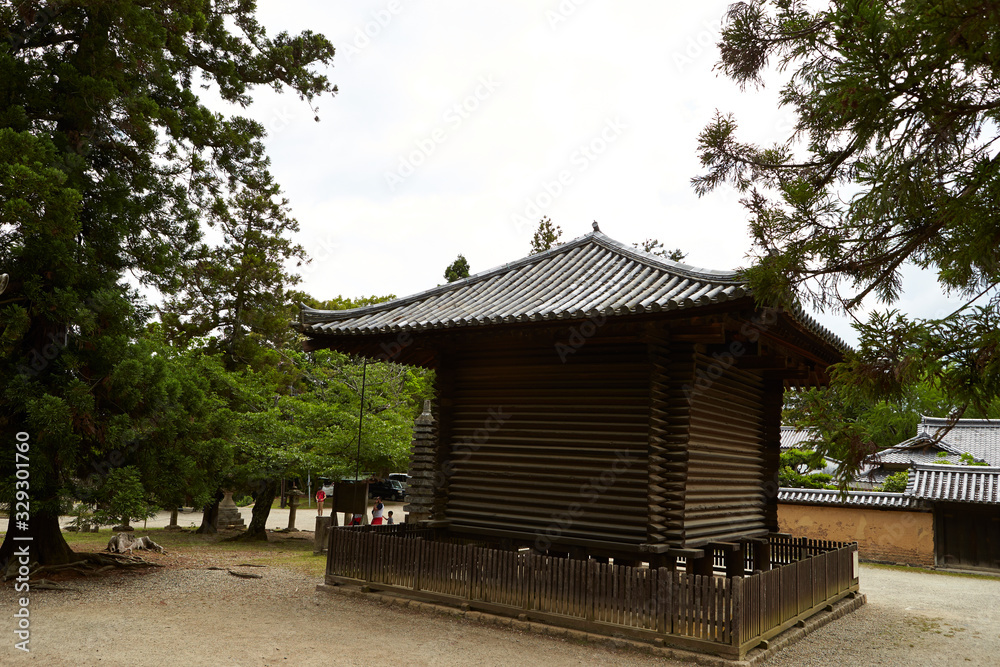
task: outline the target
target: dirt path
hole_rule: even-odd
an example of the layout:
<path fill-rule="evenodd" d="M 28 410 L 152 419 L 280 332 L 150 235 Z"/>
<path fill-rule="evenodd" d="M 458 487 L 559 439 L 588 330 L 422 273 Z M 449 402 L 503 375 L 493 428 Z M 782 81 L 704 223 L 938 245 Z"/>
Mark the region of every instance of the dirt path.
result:
<path fill-rule="evenodd" d="M 31 591 L 31 653 L 14 650 L 12 611 L 18 596 L 9 584 L 0 587 L 0 638 L 0 665 L 66 665 L 318 665 L 671 665 L 678 664 L 631 650 L 577 642 L 343 596 L 315 592 L 318 577 L 278 567 L 241 568 L 236 565 L 247 560 L 246 553 L 220 551 L 149 557 L 171 566 L 146 573 L 117 573 L 103 580 L 86 579 L 69 582 L 77 591 Z M 870 604 L 786 649 L 766 663 L 770 667 L 801 665 L 996 665 L 1000 649 L 1000 580 L 969 579 L 862 567 L 862 583 Z M 262 579 L 239 579 L 222 570 L 205 569 L 210 565 L 263 574 Z"/>

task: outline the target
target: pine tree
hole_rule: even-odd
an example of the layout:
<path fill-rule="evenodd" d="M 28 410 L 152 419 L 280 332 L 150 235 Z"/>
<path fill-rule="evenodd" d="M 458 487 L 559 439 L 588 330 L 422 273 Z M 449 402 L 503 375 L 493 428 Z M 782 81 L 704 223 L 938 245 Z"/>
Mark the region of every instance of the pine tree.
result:
<path fill-rule="evenodd" d="M 149 366 L 149 351 L 135 345 L 151 312 L 125 278 L 134 275 L 145 287 L 175 293 L 202 256 L 198 241 L 208 219 L 236 218 L 242 193 L 273 199 L 262 141 L 265 129 L 253 120 L 211 112 L 198 99 L 199 86 L 208 81 L 229 104 L 247 105 L 254 86 L 292 89 L 308 103 L 337 91 L 313 66 L 331 63 L 334 48 L 319 34 L 269 36 L 254 18 L 255 2 L 209 3 L 196 0 L 168 0 L 152 3 L 25 2 L 0 4 L 0 217 L 0 273 L 10 274 L 10 283 L 0 299 L 0 439 L 7 444 L 28 437 L 31 461 L 31 520 L 13 523 L 0 550 L 0 565 L 12 554 L 15 537 L 33 537 L 33 558 L 42 563 L 64 562 L 72 556 L 57 525 L 61 495 L 92 466 L 107 470 L 143 422 L 165 408 L 136 395 L 124 379 Z M 0 462 L 1 499 L 13 498 L 14 458 L 9 448 Z"/>
<path fill-rule="evenodd" d="M 935 273 L 942 291 L 960 295 L 965 303 L 949 315 L 931 319 L 907 317 L 892 310 L 872 314 L 867 322 L 858 324 L 859 349 L 832 373 L 838 391 L 870 402 L 902 396 L 916 383 L 928 379 L 941 389 L 956 418 L 972 407 L 983 413 L 1000 391 L 1000 227 L 996 223 L 1000 192 L 1000 151 L 997 146 L 1000 106 L 1000 51 L 996 48 L 1000 6 L 975 0 L 934 1 L 930 0 L 847 0 L 814 10 L 803 1 L 753 0 L 731 5 L 721 37 L 719 70 L 741 85 L 762 85 L 771 64 L 791 74 L 780 93 L 780 103 L 797 117 L 787 139 L 768 148 L 737 140 L 735 116 L 718 112 L 699 137 L 699 153 L 705 172 L 692 180 L 700 196 L 727 182 L 743 193 L 754 241 L 753 264 L 745 273 L 757 300 L 768 305 L 801 301 L 818 308 L 854 312 L 869 295 L 891 306 L 903 291 L 901 268 L 908 263 Z M 872 444 L 865 430 L 839 421 L 834 412 L 818 411 L 813 426 L 830 442 L 861 453 Z"/>
<path fill-rule="evenodd" d="M 558 244 L 562 231 L 560 227 L 553 224 L 549 217 L 545 216 L 540 220 L 539 225 L 532 238 L 530 255 L 537 254 L 550 249 Z"/>

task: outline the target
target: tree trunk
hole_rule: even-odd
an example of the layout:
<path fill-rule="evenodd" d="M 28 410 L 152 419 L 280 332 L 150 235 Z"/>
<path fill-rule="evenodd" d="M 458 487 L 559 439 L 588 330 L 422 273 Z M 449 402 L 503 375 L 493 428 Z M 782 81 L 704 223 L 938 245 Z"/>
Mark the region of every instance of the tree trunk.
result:
<path fill-rule="evenodd" d="M 296 513 L 298 505 L 298 496 L 294 493 L 290 494 L 288 499 L 289 519 L 287 529 L 289 531 L 295 531 L 295 527 Z"/>
<path fill-rule="evenodd" d="M 195 532 L 198 534 L 213 534 L 217 533 L 217 524 L 220 501 L 224 496 L 220 491 L 212 504 L 206 505 L 203 509 L 203 516 L 201 525 Z"/>
<path fill-rule="evenodd" d="M 0 573 L 6 572 L 9 565 L 22 566 L 21 557 L 26 546 L 28 562 L 37 562 L 42 565 L 58 565 L 80 560 L 80 556 L 73 552 L 65 540 L 60 528 L 58 515 L 40 511 L 31 513 L 27 531 L 20 528 L 12 513 L 3 543 L 0 547 Z"/>
<path fill-rule="evenodd" d="M 168 527 L 178 527 L 178 511 L 175 507 L 171 512 Z"/>
<path fill-rule="evenodd" d="M 266 522 L 274 499 L 279 488 L 275 481 L 266 481 L 261 490 L 256 496 L 250 524 L 246 531 L 230 539 L 237 541 L 267 541 Z"/>

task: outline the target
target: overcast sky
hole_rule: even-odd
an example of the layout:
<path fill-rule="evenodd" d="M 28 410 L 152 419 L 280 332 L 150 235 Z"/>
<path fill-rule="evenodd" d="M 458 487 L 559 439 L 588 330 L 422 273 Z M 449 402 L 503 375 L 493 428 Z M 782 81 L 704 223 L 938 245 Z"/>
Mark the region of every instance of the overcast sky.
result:
<path fill-rule="evenodd" d="M 589 232 L 594 219 L 610 237 L 629 244 L 652 237 L 688 253 L 688 264 L 713 269 L 744 267 L 750 246 L 746 214 L 733 190 L 721 190 L 698 200 L 689 181 L 700 172 L 696 150 L 697 136 L 717 109 L 736 112 L 744 140 L 768 142 L 786 138 L 794 116 L 776 106 L 776 86 L 744 92 L 714 72 L 720 23 L 729 0 L 686 3 L 596 0 L 459 2 L 261 0 L 260 19 L 270 32 L 311 30 L 325 34 L 338 49 L 329 77 L 341 89 L 337 97 L 318 100 L 319 123 L 305 102 L 259 89 L 248 113 L 265 124 L 274 171 L 301 226 L 300 240 L 315 260 L 303 270 L 303 288 L 318 298 L 392 294 L 403 296 L 443 283 L 444 268 L 462 253 L 475 273 L 526 256 L 539 217 L 549 215 L 567 240 Z M 910 287 L 901 308 L 930 317 L 945 307 L 931 278 Z M 821 322 L 849 342 L 857 340 L 845 317 L 818 315 Z"/>

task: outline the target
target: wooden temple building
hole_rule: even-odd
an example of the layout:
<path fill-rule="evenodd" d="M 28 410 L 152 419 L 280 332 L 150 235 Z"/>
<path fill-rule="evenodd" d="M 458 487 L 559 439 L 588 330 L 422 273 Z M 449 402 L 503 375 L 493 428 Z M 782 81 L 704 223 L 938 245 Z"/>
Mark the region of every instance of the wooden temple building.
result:
<path fill-rule="evenodd" d="M 409 297 L 350 311 L 301 310 L 299 325 L 309 349 L 328 348 L 436 370 L 436 401 L 416 423 L 407 524 L 388 531 L 331 529 L 327 583 L 361 581 L 430 599 L 599 631 L 627 634 L 736 657 L 793 623 L 857 591 L 855 546 L 805 541 L 778 534 L 776 505 L 782 399 L 785 387 L 824 385 L 828 366 L 840 360 L 846 345 L 802 312 L 758 308 L 738 273 L 697 269 L 630 248 L 596 231 L 555 248 Z M 618 604 L 617 576 L 649 589 L 643 611 L 620 615 L 601 606 Z M 794 580 L 797 592 L 789 597 L 788 589 L 750 614 L 750 607 L 767 598 L 766 582 L 753 594 L 748 586 L 754 575 L 773 575 L 774 587 Z M 823 569 L 821 579 L 807 581 L 806 567 Z M 560 586 L 538 583 L 546 577 L 567 578 Z M 686 603 L 687 585 L 705 588 Z M 373 548 L 383 555 L 377 568 L 370 563 Z M 782 566 L 798 567 L 794 573 L 776 576 Z"/>

